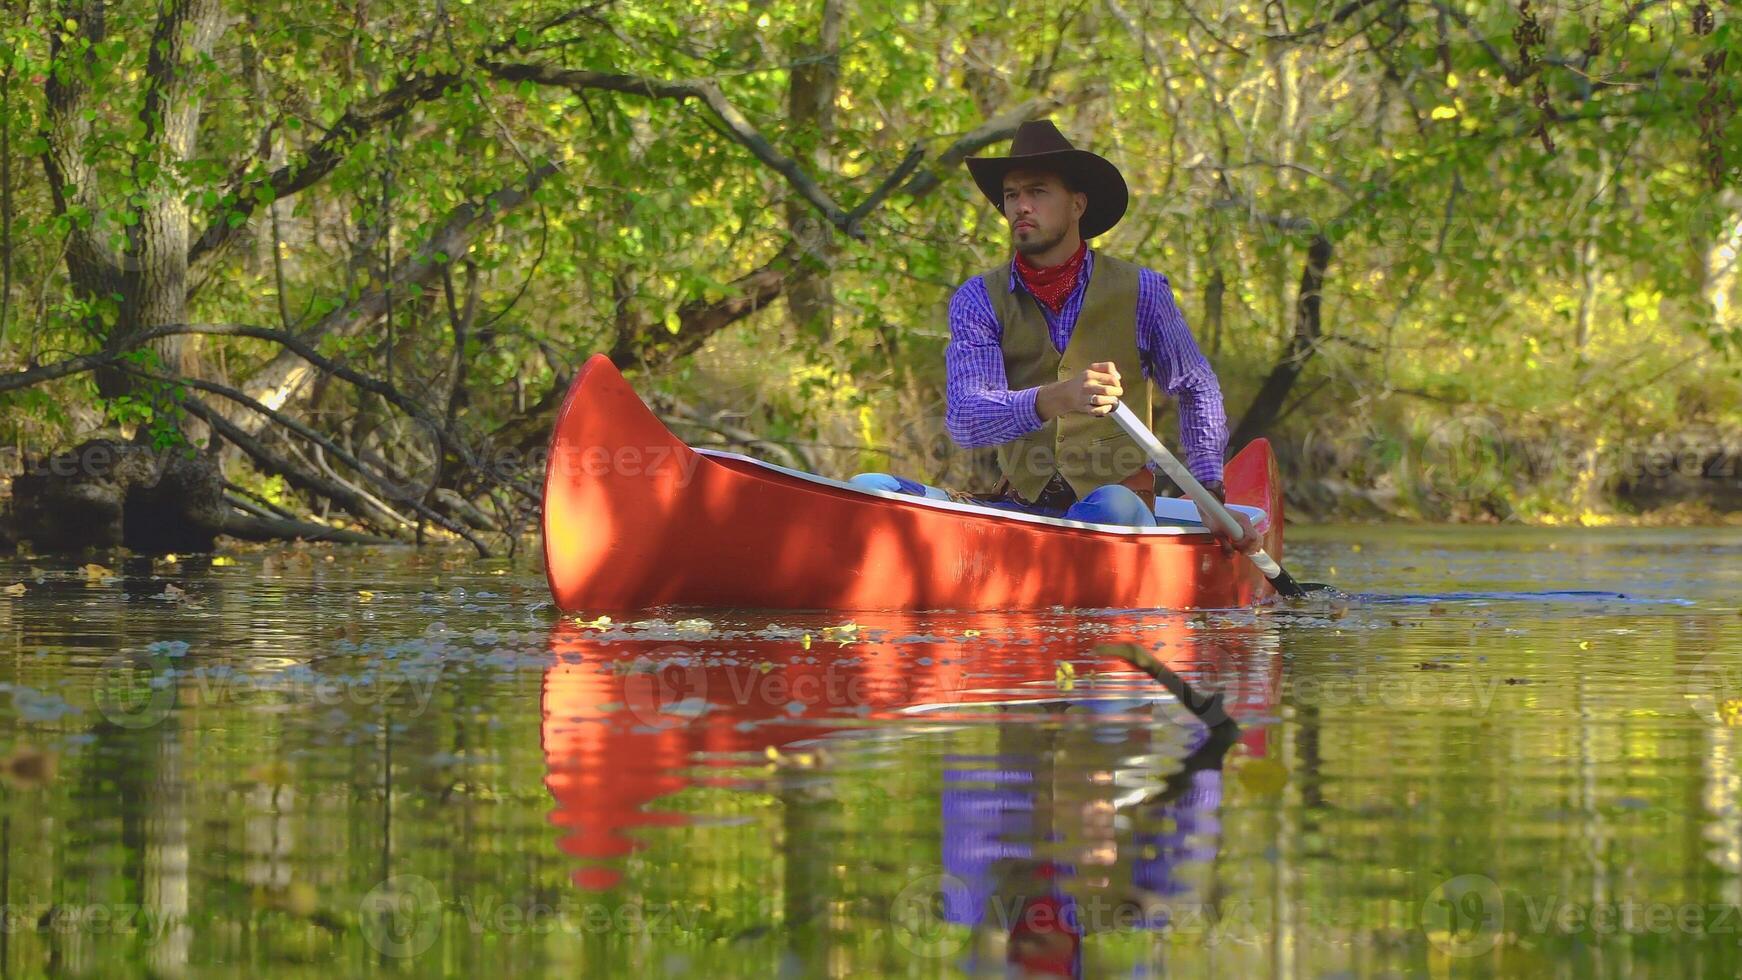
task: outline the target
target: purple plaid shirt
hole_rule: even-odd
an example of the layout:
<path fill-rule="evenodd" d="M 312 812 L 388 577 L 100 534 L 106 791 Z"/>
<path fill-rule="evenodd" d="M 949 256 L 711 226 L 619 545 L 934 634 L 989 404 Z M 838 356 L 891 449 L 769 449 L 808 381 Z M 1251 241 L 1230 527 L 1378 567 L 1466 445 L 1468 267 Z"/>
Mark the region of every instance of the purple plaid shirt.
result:
<path fill-rule="evenodd" d="M 946 426 L 953 439 L 965 449 L 1003 443 L 1035 431 L 1044 426 L 1035 406 L 1039 387 L 1009 391 L 1001 347 L 1002 327 L 992 306 L 984 277 L 975 275 L 958 288 L 949 305 L 950 340 L 946 348 Z M 1137 342 L 1143 374 L 1178 402 L 1181 441 L 1188 470 L 1202 483 L 1221 482 L 1228 431 L 1221 392 L 1215 373 L 1199 350 L 1179 310 L 1166 277 L 1144 267 L 1140 269 L 1137 314 Z M 1062 352 L 1070 340 L 1093 268 L 1095 251 L 1089 250 L 1078 283 L 1057 316 L 1041 304 L 1055 348 Z M 1009 289 L 1021 288 L 1012 255 Z"/>

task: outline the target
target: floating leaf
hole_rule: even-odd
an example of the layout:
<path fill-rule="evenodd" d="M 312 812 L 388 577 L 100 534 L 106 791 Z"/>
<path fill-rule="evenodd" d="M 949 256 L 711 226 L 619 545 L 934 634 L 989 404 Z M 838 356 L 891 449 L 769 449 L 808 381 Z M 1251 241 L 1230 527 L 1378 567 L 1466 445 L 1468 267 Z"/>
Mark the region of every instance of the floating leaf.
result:
<path fill-rule="evenodd" d="M 1288 781 L 1288 771 L 1283 765 L 1271 759 L 1260 757 L 1243 757 L 1233 766 L 1237 780 L 1242 787 L 1255 794 L 1263 796 L 1273 796 L 1279 793 Z"/>
<path fill-rule="evenodd" d="M 26 591 L 26 587 L 24 583 L 20 582 L 6 586 L 1 592 L 8 596 L 15 597 L 24 595 Z"/>
<path fill-rule="evenodd" d="M 281 786 L 290 784 L 295 776 L 288 764 L 281 760 L 272 760 L 250 767 L 244 774 L 244 779 L 251 782 L 262 783 L 273 786 Z"/>
<path fill-rule="evenodd" d="M 20 687 L 12 689 L 12 705 L 20 720 L 33 723 L 51 723 L 60 719 L 63 715 L 76 713 L 80 710 L 68 704 L 64 699 L 57 695 L 41 692 L 29 687 Z"/>
<path fill-rule="evenodd" d="M 185 656 L 190 647 L 189 642 L 180 640 L 168 640 L 166 641 L 156 641 L 147 645 L 146 650 L 148 654 L 173 658 L 179 658 Z"/>
<path fill-rule="evenodd" d="M 56 759 L 53 754 L 30 746 L 19 746 L 3 759 L 0 759 L 0 780 L 15 788 L 30 789 L 42 787 L 53 781 L 56 771 Z"/>

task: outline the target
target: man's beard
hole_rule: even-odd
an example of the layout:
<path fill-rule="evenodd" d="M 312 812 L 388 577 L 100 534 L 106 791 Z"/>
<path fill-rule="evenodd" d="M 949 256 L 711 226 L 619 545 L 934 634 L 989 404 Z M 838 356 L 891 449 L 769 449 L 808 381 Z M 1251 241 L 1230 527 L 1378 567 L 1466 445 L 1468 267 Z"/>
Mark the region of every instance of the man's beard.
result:
<path fill-rule="evenodd" d="M 1065 236 L 1065 232 L 1062 228 L 1055 236 L 1048 240 L 1032 239 L 1025 243 L 1018 239 L 1015 244 L 1016 250 L 1027 256 L 1031 256 L 1043 253 L 1051 249 L 1061 243 Z"/>

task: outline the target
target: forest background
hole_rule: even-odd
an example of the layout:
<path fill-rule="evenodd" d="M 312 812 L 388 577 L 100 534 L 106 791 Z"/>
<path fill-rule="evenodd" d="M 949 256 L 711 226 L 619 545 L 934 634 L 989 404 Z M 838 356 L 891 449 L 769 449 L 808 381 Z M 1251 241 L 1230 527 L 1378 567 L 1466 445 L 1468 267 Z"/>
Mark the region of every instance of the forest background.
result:
<path fill-rule="evenodd" d="M 1598 523 L 1732 521 L 1742 509 L 1742 322 L 1735 307 L 1742 218 L 1735 8 L 1683 2 L 1055 0 L 983 4 L 826 0 L 762 3 L 175 0 L 0 3 L 0 444 L 6 480 L 43 469 L 47 455 L 102 437 L 210 459 L 236 512 L 348 527 L 382 538 L 461 533 L 477 542 L 535 526 L 540 454 L 567 383 L 590 354 L 605 352 L 682 437 L 834 476 L 884 469 L 935 483 L 972 484 L 988 459 L 953 446 L 941 422 L 945 307 L 956 285 L 1008 257 L 1008 229 L 967 178 L 964 156 L 1000 153 L 1020 122 L 1044 117 L 1121 168 L 1134 193 L 1130 212 L 1096 247 L 1161 271 L 1222 383 L 1235 446 L 1267 434 L 1284 462 L 1296 515 Z"/>

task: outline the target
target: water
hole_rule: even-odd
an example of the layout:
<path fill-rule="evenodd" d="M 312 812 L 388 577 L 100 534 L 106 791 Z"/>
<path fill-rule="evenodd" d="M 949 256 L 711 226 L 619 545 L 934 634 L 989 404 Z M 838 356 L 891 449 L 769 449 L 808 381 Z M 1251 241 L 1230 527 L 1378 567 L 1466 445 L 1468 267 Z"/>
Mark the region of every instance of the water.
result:
<path fill-rule="evenodd" d="M 1742 532 L 1701 530 L 1565 531 L 1338 528 L 1296 532 L 1286 561 L 1299 578 L 1334 582 L 1342 593 L 1299 606 L 1182 614 L 1135 611 L 857 616 L 659 611 L 637 620 L 555 617 L 536 565 L 430 552 L 278 548 L 178 563 L 31 559 L 0 562 L 0 586 L 23 582 L 0 606 L 0 972 L 7 976 L 576 972 L 592 975 L 1002 975 L 1009 964 L 1089 975 L 1737 975 L 1742 958 Z M 1148 651 L 1174 672 L 1158 684 L 1118 655 Z"/>

